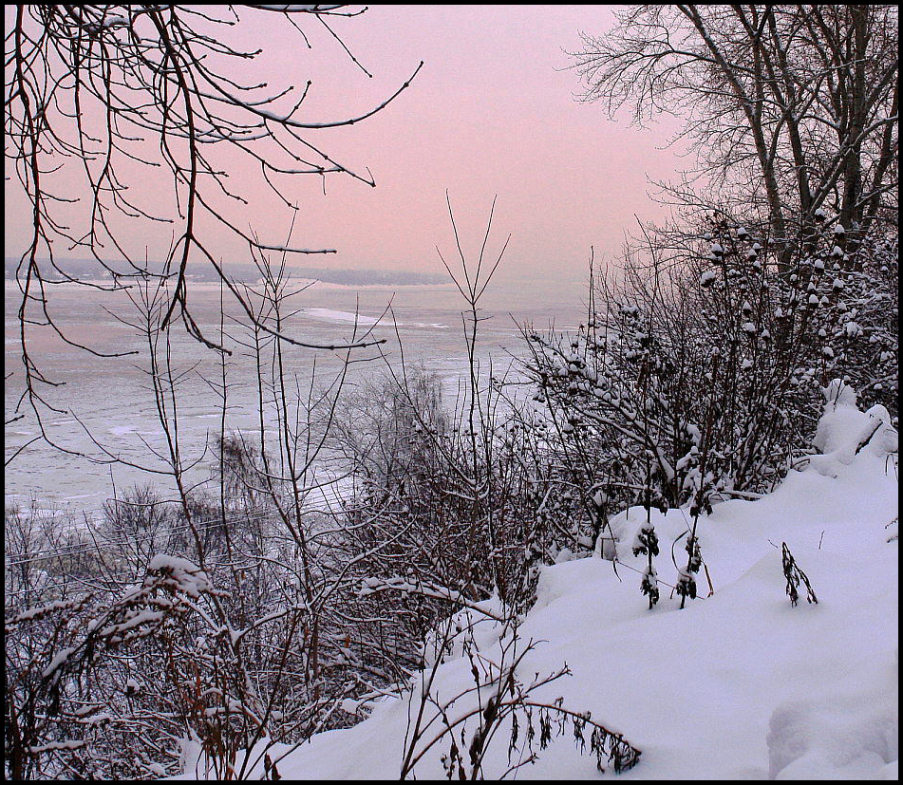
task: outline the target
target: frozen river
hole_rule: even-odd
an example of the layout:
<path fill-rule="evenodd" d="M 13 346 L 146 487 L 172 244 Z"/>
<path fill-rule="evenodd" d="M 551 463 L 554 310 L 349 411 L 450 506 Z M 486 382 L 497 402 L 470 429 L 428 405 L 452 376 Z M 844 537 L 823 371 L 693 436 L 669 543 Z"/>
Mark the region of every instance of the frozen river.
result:
<path fill-rule="evenodd" d="M 105 359 L 93 357 L 35 329 L 29 347 L 45 376 L 64 385 L 46 390 L 47 401 L 67 413 L 42 412 L 46 432 L 61 446 L 106 461 L 105 453 L 87 437 L 88 431 L 107 451 L 129 462 L 157 470 L 164 466 L 152 453 L 165 447 L 147 375 L 148 357 L 146 341 L 102 307 L 102 303 L 122 317 L 131 308 L 123 297 L 115 305 L 92 289 L 66 284 L 53 288 L 53 314 L 70 336 L 100 351 L 139 350 L 136 356 Z M 355 351 L 344 392 L 349 393 L 386 372 L 386 361 L 399 368 L 402 357 L 408 366 L 422 365 L 442 378 L 446 400 L 453 402 L 466 361 L 461 313 L 464 305 L 454 285 L 351 287 L 318 283 L 292 299 L 291 310 L 298 309 L 285 331 L 294 338 L 316 344 L 338 344 L 349 337 L 357 314 L 358 329 L 373 329 L 372 337 L 385 338 L 385 360 L 373 349 Z M 150 481 L 167 486 L 166 479 L 120 463 L 96 463 L 37 442 L 26 447 L 5 469 L 5 503 L 46 508 L 62 504 L 75 511 L 93 513 L 118 489 Z M 477 355 L 484 373 L 492 360 L 493 375 L 500 376 L 524 349 L 517 323 L 529 320 L 541 331 L 552 323 L 559 329 L 574 329 L 585 317 L 586 283 L 547 280 L 524 283 L 493 282 L 487 290 L 480 315 L 492 317 L 481 322 Z M 174 366 L 183 375 L 178 385 L 178 421 L 185 463 L 200 459 L 190 478 L 200 483 L 208 473 L 212 455 L 204 449 L 219 434 L 221 401 L 211 384 L 220 377 L 219 356 L 179 331 L 173 333 Z M 229 344 L 235 351 L 228 364 L 229 391 L 227 429 L 257 432 L 256 388 L 250 360 L 238 345 Z M 13 417 L 24 386 L 17 337 L 18 291 L 15 282 L 5 282 L 6 421 Z M 318 384 L 328 383 L 341 368 L 344 353 L 291 347 L 286 350 L 287 374 L 303 393 L 309 388 L 315 365 Z M 189 301 L 204 335 L 216 338 L 219 330 L 219 287 L 212 284 L 190 284 Z M 5 426 L 6 458 L 40 433 L 34 415 L 26 405 L 19 410 L 24 416 Z M 236 338 L 247 337 L 247 329 L 227 320 L 226 330 Z M 237 306 L 227 303 L 226 312 L 237 316 Z M 376 324 L 390 302 L 394 319 L 388 313 Z"/>

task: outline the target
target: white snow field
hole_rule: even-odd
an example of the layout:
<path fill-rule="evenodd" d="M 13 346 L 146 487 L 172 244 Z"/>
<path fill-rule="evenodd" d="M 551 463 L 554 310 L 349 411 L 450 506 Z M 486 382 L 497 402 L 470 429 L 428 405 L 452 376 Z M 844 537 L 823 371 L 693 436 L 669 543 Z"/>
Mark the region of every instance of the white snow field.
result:
<path fill-rule="evenodd" d="M 593 720 L 618 733 L 642 752 L 637 766 L 617 776 L 609 766 L 604 776 L 627 779 L 790 779 L 819 778 L 898 779 L 898 644 L 897 435 L 882 407 L 858 411 L 853 392 L 836 382 L 824 392 L 829 400 L 814 443 L 823 451 L 800 470 L 794 470 L 773 493 L 755 501 L 736 499 L 716 505 L 712 515 L 700 518 L 697 533 L 714 592 L 700 571 L 700 596 L 681 611 L 667 584 L 660 586 L 662 601 L 651 611 L 638 586 L 646 556 L 632 556 L 633 536 L 646 515 L 642 507 L 623 512 L 613 520 L 620 566 L 598 556 L 567 561 L 542 570 L 537 601 L 519 627 L 520 638 L 537 642 L 517 670 L 522 683 L 568 665 L 573 674 L 541 687 L 533 696 L 549 702 L 562 695 L 565 708 L 591 712 Z M 414 678 L 412 691 L 369 704 L 369 717 L 352 728 L 321 733 L 294 749 L 277 743 L 267 750 L 283 779 L 397 779 L 401 770 L 409 713 L 416 716 L 421 679 Z M 592 779 L 600 777 L 593 754 L 580 755 L 569 727 L 534 761 L 508 775 L 520 779 Z M 662 553 L 654 560 L 660 582 L 672 585 L 677 581 L 670 543 L 687 529 L 687 513 L 676 510 L 652 514 Z M 431 692 L 444 702 L 473 684 L 470 661 L 458 649 L 437 671 Z M 806 585 L 800 584 L 798 605 L 791 606 L 782 569 L 782 542 L 786 544 L 817 595 L 817 604 L 806 602 Z M 482 771 L 488 780 L 508 771 L 508 727 L 502 727 L 492 740 Z M 450 747 L 448 736 L 420 759 L 412 773 L 420 780 L 446 777 L 440 758 Z M 489 619 L 479 623 L 475 637 L 482 658 L 499 659 L 498 625 Z M 184 779 L 204 777 L 196 749 L 188 748 Z M 252 776 L 263 777 L 263 743 L 254 751 Z M 462 700 L 447 710 L 450 721 L 466 711 Z M 678 562 L 685 565 L 684 538 L 673 549 Z"/>

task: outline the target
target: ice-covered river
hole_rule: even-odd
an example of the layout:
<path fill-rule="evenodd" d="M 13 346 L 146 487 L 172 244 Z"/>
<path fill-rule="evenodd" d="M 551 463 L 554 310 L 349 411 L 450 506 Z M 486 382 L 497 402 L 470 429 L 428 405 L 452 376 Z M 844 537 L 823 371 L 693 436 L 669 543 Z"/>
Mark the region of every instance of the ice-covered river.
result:
<path fill-rule="evenodd" d="M 124 297 L 115 302 L 91 289 L 69 284 L 54 287 L 52 305 L 55 320 L 70 337 L 102 352 L 138 349 L 139 355 L 105 359 L 94 357 L 63 343 L 46 330 L 34 329 L 28 345 L 45 376 L 64 385 L 43 389 L 48 403 L 66 412 L 41 411 L 47 434 L 62 447 L 106 460 L 103 449 L 131 463 L 158 469 L 164 466 L 152 453 L 165 445 L 147 375 L 148 355 L 145 339 L 106 310 L 125 317 L 131 310 Z M 466 361 L 461 312 L 466 307 L 454 285 L 352 287 L 318 283 L 291 300 L 291 310 L 298 309 L 284 332 L 297 339 L 316 344 L 338 344 L 350 336 L 356 318 L 359 330 L 373 328 L 372 337 L 388 339 L 381 349 L 397 369 L 402 358 L 408 366 L 422 365 L 442 378 L 447 401 L 454 399 Z M 162 479 L 120 462 L 95 463 L 36 442 L 26 447 L 7 465 L 5 473 L 5 505 L 49 507 L 62 504 L 75 511 L 94 512 L 117 490 L 148 481 L 167 485 Z M 493 374 L 499 376 L 524 349 L 518 323 L 528 320 L 541 330 L 553 323 L 559 329 L 572 329 L 585 318 L 586 284 L 577 281 L 539 280 L 521 284 L 493 280 L 482 301 L 480 332 L 477 355 L 485 373 L 491 357 Z M 218 355 L 179 331 L 173 332 L 173 364 L 181 376 L 177 389 L 179 435 L 185 463 L 200 459 L 190 478 L 198 482 L 207 475 L 212 454 L 204 449 L 219 434 L 221 401 L 213 386 L 220 374 Z M 24 386 L 18 342 L 18 291 L 15 282 L 6 281 L 5 348 L 6 458 L 40 433 L 35 416 L 26 405 L 17 409 L 24 416 L 12 422 Z M 235 351 L 228 365 L 228 430 L 257 430 L 256 388 L 251 361 L 237 345 L 230 344 Z M 288 376 L 304 395 L 315 369 L 319 384 L 327 383 L 340 371 L 345 353 L 289 347 L 286 352 Z M 189 302 L 204 334 L 218 336 L 220 292 L 216 284 L 190 284 Z M 348 394 L 385 372 L 386 361 L 371 349 L 355 352 L 345 389 Z M 247 329 L 227 319 L 226 330 L 237 338 L 247 337 Z M 237 305 L 227 303 L 226 312 L 238 315 Z M 89 432 L 104 448 L 93 444 Z"/>

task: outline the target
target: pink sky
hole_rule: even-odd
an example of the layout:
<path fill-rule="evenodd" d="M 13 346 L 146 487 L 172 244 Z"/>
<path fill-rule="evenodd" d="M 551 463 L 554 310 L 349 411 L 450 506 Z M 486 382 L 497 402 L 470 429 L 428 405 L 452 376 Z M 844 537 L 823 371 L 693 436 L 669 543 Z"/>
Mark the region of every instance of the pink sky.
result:
<path fill-rule="evenodd" d="M 506 277 L 583 277 L 592 244 L 598 258 L 616 256 L 627 231 L 635 231 L 637 220 L 664 216 L 664 209 L 650 200 L 648 179 L 670 179 L 681 162 L 672 150 L 661 150 L 675 126 L 665 120 L 646 131 L 630 126 L 627 114 L 610 123 L 600 105 L 576 102 L 579 82 L 564 51 L 580 48 L 579 30 L 599 35 L 613 23 L 611 6 L 516 6 L 373 6 L 359 18 L 334 20 L 334 29 L 374 78 L 370 79 L 353 65 L 331 36 L 306 20 L 313 49 L 308 51 L 299 35 L 275 15 L 241 9 L 240 41 L 246 48 L 264 47 L 259 70 L 275 85 L 313 83 L 305 120 L 332 120 L 367 110 L 393 92 L 424 59 L 425 65 L 410 88 L 383 112 L 355 126 L 318 132 L 314 141 L 353 169 L 372 171 L 377 188 L 338 175 L 327 180 L 325 197 L 316 177 L 295 177 L 285 192 L 302 206 L 293 240 L 307 248 L 335 248 L 338 254 L 294 257 L 299 265 L 442 271 L 435 247 L 448 259 L 455 249 L 444 196 L 448 188 L 466 253 L 477 253 L 493 197 L 498 196 L 491 249 L 496 251 L 509 233 L 513 235 L 500 272 Z M 237 215 L 266 242 L 283 241 L 291 214 L 270 196 L 259 178 L 242 171 L 231 181 L 252 203 Z M 6 254 L 22 252 L 31 218 L 12 181 L 7 181 Z M 135 222 L 126 235 L 135 247 L 165 248 L 171 231 Z M 209 247 L 226 260 L 247 261 L 246 244 L 217 228 Z M 85 252 L 67 252 L 60 243 L 59 255 L 86 256 Z"/>

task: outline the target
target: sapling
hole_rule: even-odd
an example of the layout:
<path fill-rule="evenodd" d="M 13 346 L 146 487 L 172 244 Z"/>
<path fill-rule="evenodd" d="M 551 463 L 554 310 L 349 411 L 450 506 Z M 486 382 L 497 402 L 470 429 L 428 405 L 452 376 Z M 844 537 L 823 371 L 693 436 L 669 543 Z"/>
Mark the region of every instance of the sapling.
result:
<path fill-rule="evenodd" d="M 653 526 L 648 519 L 638 532 L 633 550 L 634 556 L 643 553 L 647 555 L 647 565 L 643 573 L 641 584 L 641 592 L 649 598 L 649 608 L 652 609 L 659 599 L 659 591 L 657 585 L 657 573 L 653 564 L 653 557 L 659 554 L 658 540 Z"/>
<path fill-rule="evenodd" d="M 698 476 L 698 483 L 690 511 L 693 518 L 693 524 L 688 537 L 685 549 L 688 555 L 687 567 L 678 570 L 679 574 L 676 590 L 681 597 L 681 610 L 685 607 L 686 596 L 696 599 L 697 588 L 694 576 L 703 564 L 697 535 L 698 519 L 703 510 L 711 515 L 711 489 L 708 483 L 707 466 L 712 450 L 712 432 L 716 406 L 715 393 L 719 369 L 720 352 L 715 346 L 712 351 L 711 392 L 706 418 L 706 424 Z"/>
<path fill-rule="evenodd" d="M 641 592 L 649 598 L 649 609 L 652 609 L 659 599 L 659 591 L 657 585 L 657 574 L 653 564 L 653 557 L 659 554 L 658 540 L 651 519 L 651 506 L 649 480 L 649 464 L 647 460 L 646 486 L 644 492 L 644 506 L 646 514 L 646 520 L 637 533 L 633 548 L 634 557 L 642 553 L 647 555 L 647 565 L 644 571 L 641 586 Z"/>

